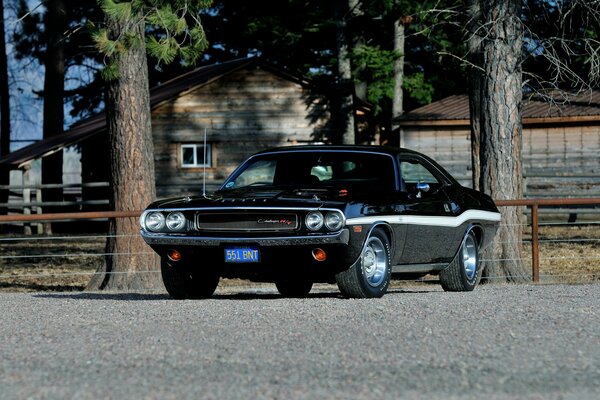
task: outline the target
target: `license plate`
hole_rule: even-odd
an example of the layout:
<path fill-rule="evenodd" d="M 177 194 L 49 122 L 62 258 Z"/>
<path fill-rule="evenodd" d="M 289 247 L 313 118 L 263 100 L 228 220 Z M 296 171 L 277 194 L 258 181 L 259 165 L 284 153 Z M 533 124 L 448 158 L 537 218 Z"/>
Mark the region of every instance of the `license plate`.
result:
<path fill-rule="evenodd" d="M 234 248 L 225 248 L 225 262 L 232 263 L 254 263 L 259 262 L 260 256 L 258 248 L 250 247 L 238 247 Z"/>

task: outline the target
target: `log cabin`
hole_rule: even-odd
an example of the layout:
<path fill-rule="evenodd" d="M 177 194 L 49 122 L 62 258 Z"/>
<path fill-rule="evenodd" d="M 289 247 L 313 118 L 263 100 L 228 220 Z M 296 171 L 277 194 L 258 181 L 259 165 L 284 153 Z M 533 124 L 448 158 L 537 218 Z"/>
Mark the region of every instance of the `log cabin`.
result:
<path fill-rule="evenodd" d="M 150 93 L 157 193 L 158 197 L 201 194 L 205 171 L 207 191 L 216 189 L 241 161 L 252 153 L 272 147 L 308 143 L 321 143 L 335 139 L 335 131 L 330 117 L 328 92 L 326 88 L 316 86 L 305 77 L 293 75 L 259 58 L 245 58 L 198 68 L 152 88 Z M 80 180 L 82 188 L 78 200 L 64 203 L 71 205 L 70 211 L 108 209 L 108 156 L 108 147 L 105 117 L 103 113 L 81 121 L 62 134 L 40 141 L 0 158 L 0 168 L 22 171 L 24 181 L 32 164 L 47 155 L 76 146 L 81 151 Z M 369 106 L 362 102 L 355 110 L 355 116 L 359 121 L 368 119 Z M 26 186 L 36 182 L 24 182 Z"/>
<path fill-rule="evenodd" d="M 540 98 L 536 96 L 524 97 L 522 113 L 523 131 L 523 156 L 525 196 L 533 198 L 554 197 L 600 197 L 600 90 L 569 97 Z M 470 153 L 471 140 L 468 96 L 464 95 L 454 95 L 416 109 L 396 118 L 394 122 L 399 128 L 399 141 L 401 146 L 429 154 L 445 167 L 466 186 L 472 186 L 472 171 Z"/>

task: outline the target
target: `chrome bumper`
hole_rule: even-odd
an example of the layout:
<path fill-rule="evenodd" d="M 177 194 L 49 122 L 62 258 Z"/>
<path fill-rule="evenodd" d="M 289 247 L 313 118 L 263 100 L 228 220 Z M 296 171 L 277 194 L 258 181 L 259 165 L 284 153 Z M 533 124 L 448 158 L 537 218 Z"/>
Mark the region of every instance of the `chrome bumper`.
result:
<path fill-rule="evenodd" d="M 222 244 L 239 243 L 249 243 L 261 246 L 294 246 L 313 245 L 336 244 L 349 244 L 349 229 L 344 229 L 338 233 L 330 235 L 302 236 L 294 237 L 238 237 L 234 238 L 212 237 L 179 236 L 150 233 L 141 229 L 141 235 L 148 245 L 174 245 L 197 246 L 209 246 L 216 247 Z"/>

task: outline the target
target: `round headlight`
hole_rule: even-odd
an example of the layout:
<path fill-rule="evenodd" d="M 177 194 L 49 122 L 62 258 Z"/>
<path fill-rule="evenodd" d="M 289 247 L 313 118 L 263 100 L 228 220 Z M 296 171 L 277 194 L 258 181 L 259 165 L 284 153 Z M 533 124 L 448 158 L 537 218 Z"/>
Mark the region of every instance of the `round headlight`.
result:
<path fill-rule="evenodd" d="M 306 225 L 310 230 L 315 231 L 319 230 L 323 225 L 324 221 L 323 220 L 323 216 L 320 212 L 316 211 L 311 211 L 313 212 L 308 213 L 305 220 L 306 224 Z"/>
<path fill-rule="evenodd" d="M 145 220 L 145 226 L 148 230 L 156 232 L 162 230 L 165 226 L 165 218 L 163 214 L 159 212 L 151 212 L 146 215 Z"/>
<path fill-rule="evenodd" d="M 186 224 L 186 220 L 184 216 L 181 212 L 175 212 L 168 214 L 168 215 L 166 219 L 166 225 L 169 230 L 174 231 L 180 231 L 184 229 Z"/>
<path fill-rule="evenodd" d="M 325 221 L 325 225 L 328 229 L 332 231 L 336 231 L 342 228 L 343 224 L 343 218 L 341 213 L 337 212 L 330 212 L 326 214 Z"/>

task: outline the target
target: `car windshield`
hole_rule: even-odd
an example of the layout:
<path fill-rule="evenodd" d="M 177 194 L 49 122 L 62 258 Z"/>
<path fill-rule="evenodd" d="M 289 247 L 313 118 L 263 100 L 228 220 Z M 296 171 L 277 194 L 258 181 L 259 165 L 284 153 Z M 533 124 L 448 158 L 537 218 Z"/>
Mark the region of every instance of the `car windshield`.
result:
<path fill-rule="evenodd" d="M 380 190 L 396 190 L 396 184 L 393 159 L 390 155 L 373 153 L 340 151 L 300 151 L 298 152 L 289 152 L 273 153 L 255 156 L 248 161 L 227 180 L 222 189 L 229 190 L 251 187 L 297 187 L 308 188 L 331 187 L 353 187 L 358 186 Z"/>

